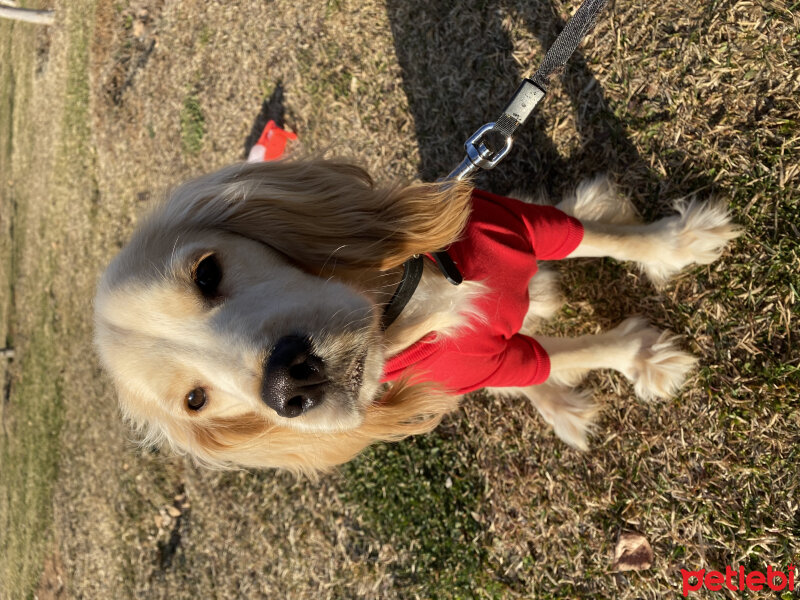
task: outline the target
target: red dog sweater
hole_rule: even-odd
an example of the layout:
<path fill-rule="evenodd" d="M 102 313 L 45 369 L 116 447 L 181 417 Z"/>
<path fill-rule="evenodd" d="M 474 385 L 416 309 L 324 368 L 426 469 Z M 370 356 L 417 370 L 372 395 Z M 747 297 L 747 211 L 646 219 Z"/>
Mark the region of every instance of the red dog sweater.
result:
<path fill-rule="evenodd" d="M 518 333 L 529 307 L 528 283 L 537 270 L 537 260 L 555 260 L 565 258 L 578 246 L 583 237 L 583 227 L 578 220 L 551 206 L 532 205 L 475 189 L 471 215 L 462 238 L 447 250 L 466 280 L 482 281 L 489 290 L 476 301 L 478 311 L 484 318 L 471 320 L 470 327 L 455 336 L 439 339 L 432 333 L 388 360 L 384 368 L 383 382 L 395 380 L 410 370 L 440 384 L 455 393 L 465 393 L 485 387 L 526 386 L 543 383 L 549 377 L 550 361 L 545 349 L 532 338 Z"/>

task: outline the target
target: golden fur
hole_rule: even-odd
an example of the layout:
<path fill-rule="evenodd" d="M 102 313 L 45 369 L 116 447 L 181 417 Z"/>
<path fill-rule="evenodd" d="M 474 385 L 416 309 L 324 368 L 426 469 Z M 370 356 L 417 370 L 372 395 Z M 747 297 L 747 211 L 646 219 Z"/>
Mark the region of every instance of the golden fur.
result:
<path fill-rule="evenodd" d="M 185 327 L 185 322 L 202 319 L 206 310 L 192 293 L 181 293 L 177 283 L 187 284 L 188 273 L 173 272 L 172 265 L 181 245 L 199 237 L 217 246 L 240 241 L 219 236 L 221 232 L 262 243 L 284 254 L 285 274 L 306 272 L 322 283 L 334 274 L 343 281 L 376 287 L 362 290 L 376 304 L 387 294 L 380 279 L 370 282 L 379 273 L 390 273 L 411 255 L 440 249 L 455 241 L 469 214 L 470 187 L 462 185 L 417 184 L 376 189 L 366 172 L 350 164 L 326 161 L 238 164 L 182 185 L 144 221 L 122 253 L 112 262 L 99 284 L 96 302 L 96 343 L 101 359 L 114 380 L 125 417 L 141 432 L 144 444 L 166 443 L 210 466 L 272 466 L 312 473 L 347 461 L 371 443 L 429 431 L 436 426 L 443 415 L 457 407 L 457 400 L 426 382 L 399 382 L 366 406 L 361 424 L 345 431 L 303 431 L 271 418 L 268 411 L 251 406 L 229 414 L 193 414 L 165 406 L 168 397 L 179 398 L 195 384 L 185 365 L 172 365 L 170 361 L 183 352 L 190 371 L 196 361 L 172 337 L 205 335 L 207 346 L 217 346 L 212 333 Z M 432 315 L 426 315 L 399 338 L 428 327 Z M 247 365 L 252 371 L 263 357 L 254 352 Z M 380 311 L 373 310 L 374 328 Z"/>
<path fill-rule="evenodd" d="M 102 362 L 116 385 L 124 417 L 139 431 L 145 444 L 164 443 L 210 467 L 278 467 L 311 474 L 348 461 L 371 443 L 431 431 L 445 414 L 457 408 L 458 400 L 428 381 L 407 379 L 386 387 L 379 384 L 384 360 L 432 331 L 443 337 L 459 330 L 474 315 L 473 301 L 484 289 L 479 281 L 452 287 L 427 264 L 420 287 L 396 323 L 382 332 L 379 317 L 399 278 L 399 268 L 410 256 L 443 249 L 457 239 L 469 216 L 471 187 L 465 183 L 376 187 L 364 170 L 344 162 L 309 160 L 235 165 L 182 185 L 143 222 L 100 280 L 95 303 L 95 342 Z M 501 391 L 527 394 L 563 440 L 583 448 L 597 408 L 585 394 L 571 389 L 590 368 L 615 368 L 634 382 L 641 397 L 662 397 L 675 392 L 695 360 L 675 347 L 674 339 L 639 320 L 629 320 L 610 332 L 569 341 L 541 338 L 553 365 L 551 379 L 542 387 Z M 679 215 L 646 226 L 638 223 L 629 203 L 619 198 L 604 179 L 583 184 L 560 208 L 582 219 L 587 233 L 574 256 L 606 255 L 635 262 L 658 283 L 690 263 L 712 261 L 736 233 L 725 210 L 718 205 L 681 205 Z M 277 338 L 297 332 L 310 337 L 341 391 L 358 376 L 359 390 L 335 392 L 319 407 L 292 419 L 280 416 L 260 399 L 263 367 Z M 525 326 L 529 333 L 560 306 L 554 275 L 542 269 L 531 284 L 531 306 Z M 221 260 L 223 273 L 219 299 L 200 296 L 192 275 L 200 260 L 212 254 Z M 201 387 L 209 399 L 200 411 L 186 408 L 187 393 Z"/>

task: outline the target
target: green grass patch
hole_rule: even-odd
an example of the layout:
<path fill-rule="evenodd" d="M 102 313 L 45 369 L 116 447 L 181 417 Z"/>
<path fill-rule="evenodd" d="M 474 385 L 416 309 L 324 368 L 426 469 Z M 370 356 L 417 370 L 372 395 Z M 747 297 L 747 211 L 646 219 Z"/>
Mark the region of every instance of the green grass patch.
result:
<path fill-rule="evenodd" d="M 194 92 L 190 92 L 184 99 L 180 115 L 181 138 L 184 151 L 190 154 L 195 154 L 199 153 L 203 145 L 203 138 L 205 134 L 205 118 L 198 97 Z"/>
<path fill-rule="evenodd" d="M 14 281 L 14 255 L 10 239 L 14 233 L 14 216 L 15 208 L 12 195 L 13 191 L 6 181 L 0 181 L 0 209 L 5 218 L 0 227 L 4 236 L 8 232 L 8 237 L 0 240 L 0 347 L 12 347 L 12 341 L 9 329 L 9 311 L 13 303 Z M 7 40 L 0 45 L 0 173 L 11 174 L 11 156 L 13 148 L 13 131 L 16 84 L 11 62 L 11 40 L 12 23 L 4 22 L 0 24 L 0 40 Z M 0 407 L 0 419 L 3 413 Z"/>
<path fill-rule="evenodd" d="M 70 44 L 68 54 L 68 64 L 66 88 L 66 98 L 62 123 L 64 130 L 57 168 L 71 180 L 75 180 L 75 167 L 79 160 L 82 172 L 78 175 L 82 178 L 94 170 L 89 146 L 91 133 L 90 100 L 90 84 L 88 75 L 89 51 L 92 29 L 90 20 L 87 24 L 81 20 L 92 19 L 94 8 L 93 1 L 84 1 L 81 8 L 77 9 L 75 17 L 68 20 Z M 65 169 L 64 161 L 71 166 Z"/>
<path fill-rule="evenodd" d="M 60 440 L 63 410 L 62 379 L 59 366 L 65 345 L 57 333 L 56 314 L 49 288 L 56 268 L 55 251 L 49 247 L 31 247 L 24 233 L 35 226 L 28 222 L 28 206 L 48 199 L 30 197 L 24 186 L 15 186 L 13 197 L 4 193 L 3 206 L 11 206 L 12 234 L 7 250 L 9 255 L 9 334 L 7 343 L 16 345 L 18 365 L 2 410 L 3 424 L 0 446 L 0 552 L 4 559 L 0 568 L 0 589 L 7 598 L 33 598 L 38 585 L 42 566 L 52 543 L 52 495 L 58 472 Z M 57 149 L 55 178 L 60 188 L 85 190 L 92 185 L 93 160 L 90 148 L 89 87 L 88 74 L 89 48 L 93 24 L 94 0 L 85 0 L 69 6 L 64 20 L 68 34 L 64 113 L 47 115 L 49 120 L 61 120 L 64 129 L 61 146 Z M 13 43 L 31 50 L 4 64 L 2 82 L 13 81 L 16 85 L 1 87 L 0 100 L 3 138 L 0 142 L 3 166 L 10 174 L 17 159 L 24 165 L 30 161 L 29 153 L 35 153 L 36 125 L 41 117 L 30 113 L 29 108 L 33 87 L 28 75 L 34 58 L 34 30 L 13 30 Z M 18 276 L 27 276 L 29 271 L 35 272 L 37 290 L 34 297 L 25 299 L 25 306 L 15 306 Z M 15 332 L 14 321 L 24 311 L 31 316 L 25 319 L 25 331 Z M 24 139 L 12 144 L 10 137 L 15 125 Z M 25 273 L 20 272 L 24 257 L 28 259 Z M 11 57 L 7 50 L 3 47 L 3 56 Z M 47 173 L 35 173 L 45 178 Z"/>
<path fill-rule="evenodd" d="M 0 133 L 2 144 L 0 148 L 0 172 L 8 173 L 10 166 L 10 158 L 13 147 L 13 123 L 15 100 L 15 77 L 11 65 L 11 43 L 6 43 L 2 49 L 2 60 L 0 60 L 0 97 Z M 0 37 L 10 36 L 10 24 L 0 24 Z"/>
<path fill-rule="evenodd" d="M 0 538 L 0 553 L 4 558 L 1 569 L 5 592 L 8 598 L 27 598 L 32 596 L 37 584 L 44 555 L 50 542 L 50 527 L 52 520 L 52 487 L 57 474 L 59 441 L 62 407 L 62 392 L 58 377 L 53 376 L 54 340 L 47 324 L 43 323 L 31 340 L 25 354 L 25 362 L 19 383 L 14 387 L 9 409 L 10 417 L 5 424 L 6 429 L 2 438 L 2 477 L 0 481 L 0 515 L 3 534 Z"/>
<path fill-rule="evenodd" d="M 201 47 L 207 46 L 213 37 L 214 33 L 213 31 L 207 24 L 203 24 L 200 31 L 198 35 L 198 42 Z"/>
<path fill-rule="evenodd" d="M 398 444 L 383 445 L 369 449 L 356 461 L 344 467 L 347 478 L 345 501 L 357 504 L 373 537 L 392 545 L 402 558 L 393 571 L 399 587 L 416 590 L 426 598 L 457 598 L 477 596 L 492 597 L 494 589 L 504 585 L 491 579 L 486 546 L 487 533 L 479 523 L 481 506 L 485 506 L 483 480 L 470 459 L 473 453 L 463 432 L 455 432 L 448 435 L 440 430 L 429 435 L 416 437 Z"/>

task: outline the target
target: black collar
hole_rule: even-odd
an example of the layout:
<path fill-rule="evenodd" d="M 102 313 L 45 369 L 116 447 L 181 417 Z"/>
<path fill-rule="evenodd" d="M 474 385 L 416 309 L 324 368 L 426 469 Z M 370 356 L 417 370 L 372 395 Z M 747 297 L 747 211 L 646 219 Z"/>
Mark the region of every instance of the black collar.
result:
<path fill-rule="evenodd" d="M 416 255 L 403 263 L 403 274 L 400 282 L 388 304 L 385 307 L 382 319 L 382 328 L 385 330 L 396 320 L 411 298 L 416 290 L 421 279 L 423 268 L 423 257 L 420 255 Z"/>
<path fill-rule="evenodd" d="M 404 263 L 402 278 L 391 299 L 385 308 L 382 320 L 382 327 L 385 331 L 397 318 L 408 303 L 416 290 L 421 279 L 423 271 L 423 256 L 415 255 Z M 446 279 L 454 285 L 462 283 L 462 275 L 450 257 L 444 250 L 433 254 L 434 261 Z"/>

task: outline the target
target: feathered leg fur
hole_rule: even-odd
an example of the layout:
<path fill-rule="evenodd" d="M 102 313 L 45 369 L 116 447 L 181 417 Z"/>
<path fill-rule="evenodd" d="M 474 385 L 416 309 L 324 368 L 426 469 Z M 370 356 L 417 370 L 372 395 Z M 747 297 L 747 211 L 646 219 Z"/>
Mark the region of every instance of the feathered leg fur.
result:
<path fill-rule="evenodd" d="M 524 388 L 494 389 L 499 395 L 522 394 L 529 398 L 545 420 L 562 440 L 577 448 L 586 449 L 588 436 L 599 408 L 588 391 L 574 389 L 590 370 L 606 368 L 617 370 L 633 383 L 635 392 L 642 399 L 667 398 L 676 392 L 698 360 L 677 348 L 675 336 L 651 327 L 641 318 L 630 318 L 606 333 L 572 338 L 535 337 L 550 354 L 551 374 L 546 384 Z M 707 264 L 718 258 L 728 241 L 739 235 L 725 207 L 717 203 L 701 204 L 693 200 L 676 203 L 677 214 L 649 224 L 642 224 L 631 202 L 618 194 L 607 178 L 600 177 L 584 182 L 558 205 L 561 210 L 581 220 L 585 233 L 583 241 L 569 258 L 606 256 L 636 263 L 656 285 L 662 285 L 673 275 L 690 264 Z M 538 323 L 553 316 L 563 303 L 556 272 L 542 268 L 530 282 L 530 307 L 521 331 L 533 335 Z"/>
<path fill-rule="evenodd" d="M 587 449 L 587 438 L 599 409 L 588 391 L 575 388 L 591 369 L 616 369 L 633 383 L 637 396 L 643 399 L 666 398 L 674 394 L 681 386 L 687 374 L 696 365 L 696 359 L 675 346 L 675 338 L 669 334 L 648 326 L 642 318 L 631 318 L 608 332 L 571 338 L 536 336 L 547 352 L 551 362 L 551 374 L 545 384 L 521 388 L 498 388 L 491 391 L 503 395 L 526 395 L 561 440 L 579 449 Z"/>
<path fill-rule="evenodd" d="M 640 224 L 629 200 L 619 197 L 610 183 L 605 178 L 597 178 L 578 187 L 576 194 L 560 204 L 559 208 L 581 220 L 584 226 L 584 239 L 568 258 L 597 257 L 610 257 L 619 260 L 635 262 L 656 286 L 662 286 L 682 269 L 692 264 L 709 264 L 718 258 L 729 241 L 741 234 L 738 228 L 732 224 L 727 208 L 720 202 L 700 203 L 694 199 L 677 201 L 674 206 L 677 214 L 649 224 Z"/>

